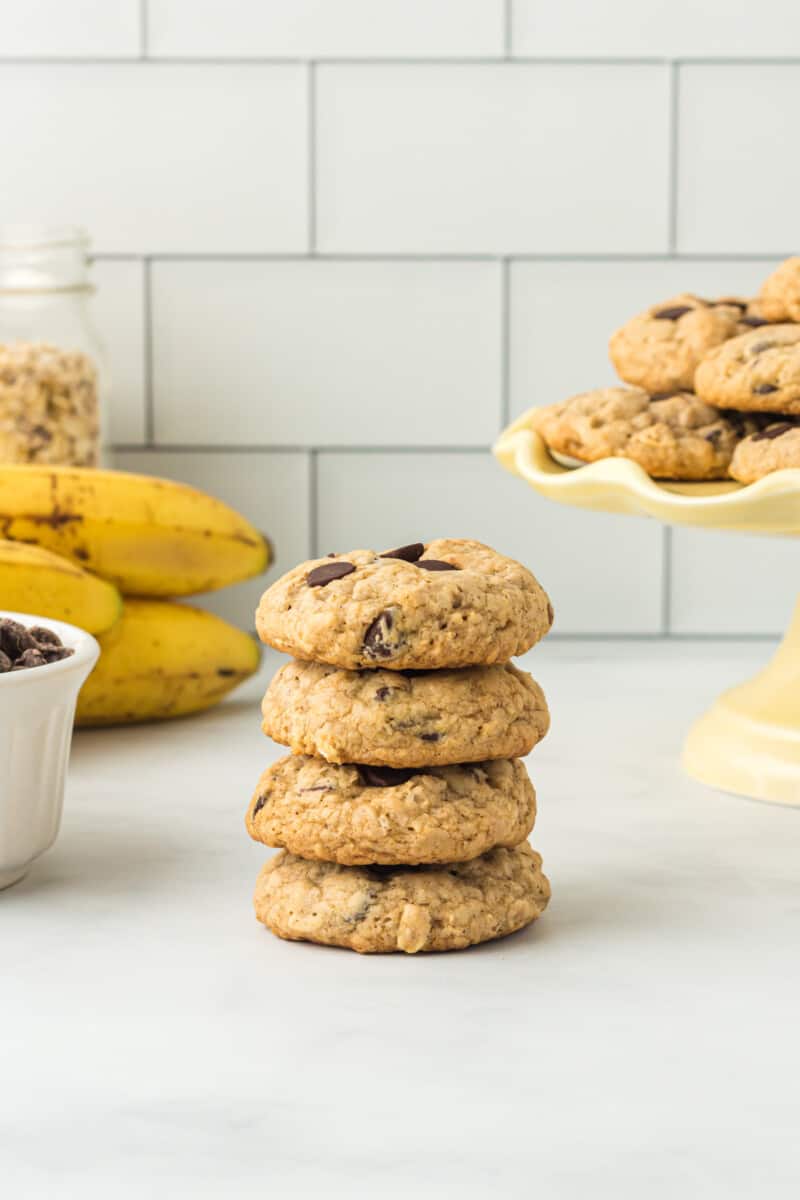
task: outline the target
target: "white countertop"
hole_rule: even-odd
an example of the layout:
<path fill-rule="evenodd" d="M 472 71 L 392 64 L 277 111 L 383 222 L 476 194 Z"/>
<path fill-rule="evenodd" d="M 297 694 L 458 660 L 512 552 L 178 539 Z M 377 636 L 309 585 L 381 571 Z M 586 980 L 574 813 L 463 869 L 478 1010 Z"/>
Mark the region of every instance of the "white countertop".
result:
<path fill-rule="evenodd" d="M 722 687 L 743 677 L 769 655 L 769 645 L 643 644 L 550 643 L 527 658 L 551 701 L 554 729 L 529 760 L 541 810 L 533 838 L 553 884 L 553 901 L 541 922 L 512 938 L 455 955 L 373 957 L 277 940 L 254 921 L 249 896 L 265 852 L 245 835 L 242 814 L 259 773 L 277 751 L 259 732 L 257 680 L 220 709 L 197 718 L 145 728 L 81 733 L 75 742 L 62 836 L 24 882 L 0 895 L 0 1177 L 4 1197 L 122 1200 L 147 1197 L 517 1197 L 643 1200 L 797 1196 L 800 1184 L 799 879 L 800 812 L 714 793 L 682 776 L 677 759 L 686 726 Z"/>

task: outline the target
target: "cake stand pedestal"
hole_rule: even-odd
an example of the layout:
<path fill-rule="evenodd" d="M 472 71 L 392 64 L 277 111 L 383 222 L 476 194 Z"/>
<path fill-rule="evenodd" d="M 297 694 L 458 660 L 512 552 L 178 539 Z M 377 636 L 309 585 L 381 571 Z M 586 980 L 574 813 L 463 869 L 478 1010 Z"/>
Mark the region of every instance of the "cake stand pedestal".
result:
<path fill-rule="evenodd" d="M 664 483 L 653 480 L 636 463 L 616 457 L 575 468 L 566 466 L 552 458 L 540 436 L 530 428 L 530 411 L 507 427 L 493 449 L 500 464 L 551 500 L 591 509 L 653 517 L 667 523 L 773 535 L 800 535 L 800 469 L 778 471 L 746 487 L 731 481 L 703 483 Z M 683 766 L 693 778 L 716 788 L 762 800 L 800 806 L 800 600 L 792 621 L 776 655 L 756 677 L 722 694 L 690 730 L 683 752 Z"/>

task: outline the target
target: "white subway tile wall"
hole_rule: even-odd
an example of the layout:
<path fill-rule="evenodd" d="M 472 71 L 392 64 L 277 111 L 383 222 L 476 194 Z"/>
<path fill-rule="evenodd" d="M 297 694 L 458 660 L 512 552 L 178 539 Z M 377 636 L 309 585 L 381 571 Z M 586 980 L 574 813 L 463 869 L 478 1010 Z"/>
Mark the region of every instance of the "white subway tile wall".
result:
<path fill-rule="evenodd" d="M 276 543 L 276 573 L 309 554 L 451 534 L 477 536 L 528 562 L 556 599 L 556 635 L 775 634 L 784 624 L 799 582 L 794 542 L 717 534 L 562 507 L 538 497 L 494 464 L 488 447 L 512 414 L 614 380 L 606 349 L 609 332 L 642 306 L 680 291 L 751 294 L 779 258 L 800 248 L 792 117 L 800 97 L 800 7 L 792 0 L 674 0 L 645 5 L 633 0 L 345 0 L 0 0 L 0 103 L 7 115 L 0 179 L 0 220 L 85 224 L 94 238 L 97 323 L 107 348 L 113 385 L 110 426 L 118 466 L 187 480 L 241 507 Z M 249 627 L 263 579 L 201 601 Z"/>

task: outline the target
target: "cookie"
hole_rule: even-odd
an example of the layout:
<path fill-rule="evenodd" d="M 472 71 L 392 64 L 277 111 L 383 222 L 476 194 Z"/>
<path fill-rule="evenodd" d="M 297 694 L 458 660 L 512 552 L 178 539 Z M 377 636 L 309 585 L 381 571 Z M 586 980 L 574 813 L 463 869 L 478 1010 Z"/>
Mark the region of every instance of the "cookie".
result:
<path fill-rule="evenodd" d="M 740 439 L 756 429 L 756 423 L 731 412 L 722 413 L 686 391 L 658 399 L 637 388 L 618 387 L 598 389 L 532 412 L 531 423 L 552 450 L 589 462 L 615 456 L 628 458 L 637 463 L 652 477 L 675 480 L 708 480 L 726 477 L 734 450 Z"/>
<path fill-rule="evenodd" d="M 551 886 L 541 870 L 541 858 L 526 842 L 512 849 L 499 848 L 469 862 L 438 867 L 355 868 L 305 860 L 284 851 L 272 858 L 261 871 L 253 900 L 257 919 L 282 938 L 346 947 L 364 953 L 439 951 L 462 948 L 510 934 L 538 918 L 548 905 Z"/>
<path fill-rule="evenodd" d="M 366 549 L 302 563 L 265 591 L 255 617 L 261 640 L 298 658 L 349 668 L 432 669 L 493 664 L 525 652 L 549 631 L 554 614 L 547 595 L 532 574 L 520 564 L 473 540 L 441 539 L 427 544 L 417 543 L 379 554 Z"/>
<path fill-rule="evenodd" d="M 535 791 L 520 760 L 491 760 L 483 763 L 414 769 L 330 764 L 316 758 L 290 755 L 269 767 L 262 775 L 246 817 L 247 829 L 253 839 L 307 858 L 347 864 L 398 864 L 443 863 L 469 860 L 497 846 L 513 846 L 525 839 L 533 827 L 536 813 Z"/>
<path fill-rule="evenodd" d="M 746 411 L 779 413 L 792 415 L 800 414 L 800 324 L 771 324 L 734 338 L 710 353 L 699 366 L 696 376 L 696 389 L 701 398 L 710 404 Z"/>
<path fill-rule="evenodd" d="M 736 449 L 730 471 L 733 478 L 744 484 L 752 483 L 775 471 L 792 468 L 800 468 L 800 423 L 793 421 L 779 421 L 768 425 L 765 429 L 743 440 Z"/>
<path fill-rule="evenodd" d="M 429 672 L 351 671 L 322 664 L 294 660 L 278 670 L 263 699 L 263 731 L 274 740 L 290 747 L 295 754 L 315 755 L 334 763 L 363 763 L 407 768 L 526 756 L 549 729 L 549 713 L 542 690 L 530 675 L 509 664 Z"/>
<path fill-rule="evenodd" d="M 800 257 L 790 257 L 782 263 L 765 281 L 759 293 L 759 308 L 764 317 L 773 322 L 800 322 Z"/>
<path fill-rule="evenodd" d="M 621 379 L 653 393 L 693 390 L 695 370 L 702 359 L 710 350 L 742 331 L 741 320 L 747 316 L 748 300 L 729 297 L 714 301 L 705 300 L 691 294 L 682 294 L 653 306 L 630 320 L 612 335 L 609 346 L 611 360 Z"/>

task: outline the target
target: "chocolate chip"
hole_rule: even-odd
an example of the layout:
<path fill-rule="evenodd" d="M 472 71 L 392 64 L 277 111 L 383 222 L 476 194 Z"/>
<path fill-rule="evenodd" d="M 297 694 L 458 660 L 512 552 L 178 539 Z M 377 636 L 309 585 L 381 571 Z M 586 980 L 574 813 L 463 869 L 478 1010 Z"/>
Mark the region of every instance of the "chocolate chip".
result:
<path fill-rule="evenodd" d="M 421 559 L 416 564 L 419 568 L 430 571 L 445 571 L 458 570 L 461 569 L 450 563 L 437 560 L 425 560 Z"/>
<path fill-rule="evenodd" d="M 740 323 L 755 328 L 771 323 L 764 318 L 753 315 L 745 315 L 740 318 Z"/>
<path fill-rule="evenodd" d="M 764 430 L 752 436 L 752 441 L 756 442 L 764 440 L 772 440 L 779 437 L 798 426 L 791 422 L 784 422 L 770 426 Z"/>
<path fill-rule="evenodd" d="M 34 640 L 30 635 L 24 625 L 9 618 L 2 618 L 0 622 L 0 649 L 9 656 L 12 660 L 16 660 L 24 651 L 35 646 Z"/>
<path fill-rule="evenodd" d="M 674 306 L 662 309 L 652 314 L 655 319 L 661 319 L 673 321 L 677 320 L 686 313 L 693 311 L 691 306 Z"/>
<path fill-rule="evenodd" d="M 392 689 L 386 686 L 379 687 L 375 694 L 375 699 L 379 701 L 385 701 L 389 696 L 392 690 Z"/>
<path fill-rule="evenodd" d="M 548 600 L 547 608 L 548 622 L 550 627 L 552 627 L 554 619 L 554 611 L 552 603 Z"/>
<path fill-rule="evenodd" d="M 424 543 L 412 543 L 387 552 L 382 553 L 379 557 L 397 559 L 412 563 L 416 562 L 424 552 L 425 548 Z"/>
<path fill-rule="evenodd" d="M 12 669 L 13 664 L 11 658 L 4 652 L 0 650 L 0 673 L 6 673 Z"/>
<path fill-rule="evenodd" d="M 719 445 L 722 435 L 722 430 L 718 429 L 715 429 L 704 435 L 704 439 L 715 447 Z"/>
<path fill-rule="evenodd" d="M 722 297 L 708 303 L 713 307 L 720 306 L 738 307 L 743 313 L 747 307 L 747 302 L 737 298 L 727 297 Z"/>
<path fill-rule="evenodd" d="M 266 805 L 268 798 L 268 794 L 264 793 L 258 797 L 252 811 L 252 816 L 255 817 Z"/>
<path fill-rule="evenodd" d="M 72 649 L 62 646 L 43 645 L 37 648 L 47 663 L 50 663 L 62 660 L 73 655 L 74 651 Z"/>
<path fill-rule="evenodd" d="M 354 572 L 356 568 L 351 562 L 333 562 L 323 564 L 313 569 L 306 577 L 306 582 L 309 587 L 320 587 L 325 586 L 331 582 L 344 577 Z"/>
<path fill-rule="evenodd" d="M 38 626 L 33 626 L 28 629 L 29 636 L 36 642 L 38 646 L 49 645 L 58 647 L 62 646 L 61 640 L 55 632 L 49 629 Z"/>
<path fill-rule="evenodd" d="M 432 743 L 438 742 L 440 739 L 440 733 L 433 731 L 435 732 L 422 733 L 418 735 L 421 741 Z"/>
<path fill-rule="evenodd" d="M 12 670 L 15 671 L 23 669 L 33 668 L 46 665 L 47 660 L 41 651 L 35 648 L 28 648 L 17 659 L 14 664 Z"/>
<path fill-rule="evenodd" d="M 384 610 L 370 623 L 365 632 L 362 645 L 364 652 L 373 658 L 380 659 L 391 658 L 396 648 L 389 643 L 389 637 L 394 625 L 394 619 L 390 610 Z"/>
<path fill-rule="evenodd" d="M 416 774 L 415 769 L 401 769 L 384 766 L 372 766 L 360 765 L 358 769 L 363 785 L 370 787 L 393 787 L 404 783 Z"/>
<path fill-rule="evenodd" d="M 769 383 L 765 383 L 754 386 L 752 390 L 754 394 L 761 395 L 766 395 L 776 392 L 780 389 L 775 385 Z"/>

